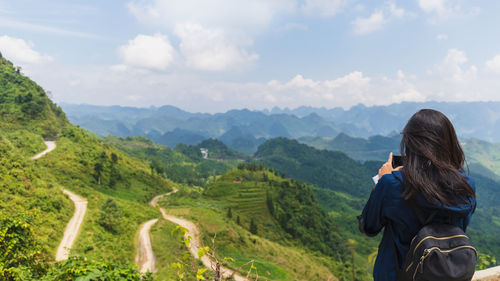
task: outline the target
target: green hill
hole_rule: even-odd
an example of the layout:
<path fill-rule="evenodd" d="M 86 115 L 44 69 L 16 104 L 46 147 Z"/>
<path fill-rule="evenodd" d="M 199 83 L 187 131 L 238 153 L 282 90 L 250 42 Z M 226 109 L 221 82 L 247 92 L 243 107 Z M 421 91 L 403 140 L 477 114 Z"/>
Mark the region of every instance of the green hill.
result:
<path fill-rule="evenodd" d="M 341 280 L 349 280 L 352 276 L 351 258 L 354 254 L 356 276 L 361 280 L 368 280 L 370 274 L 366 268 L 366 256 L 358 254 L 358 248 L 363 248 L 367 245 L 356 245 L 351 250 L 347 235 L 341 235 L 339 222 L 322 209 L 318 203 L 310 186 L 296 181 L 284 178 L 260 165 L 250 163 L 246 165 L 240 164 L 237 170 L 231 170 L 206 187 L 205 191 L 197 195 L 191 191 L 184 191 L 164 199 L 160 203 L 169 213 L 196 221 L 201 229 L 206 245 L 211 245 L 211 239 L 216 236 L 215 247 L 220 258 L 229 257 L 234 258 L 233 269 L 253 259 L 257 261 L 256 266 L 260 272 L 269 272 L 261 276 L 272 280 L 321 280 L 327 278 L 329 272 Z M 372 252 L 377 248 L 370 248 L 368 252 Z"/>
<path fill-rule="evenodd" d="M 38 85 L 27 77 L 21 74 L 19 67 L 14 67 L 12 63 L 4 58 L 0 55 L 0 114 L 1 118 L 0 129 L 6 130 L 19 129 L 24 129 L 42 136 L 46 138 L 54 138 L 65 126 L 69 124 L 62 110 L 48 99 L 44 90 Z"/>
<path fill-rule="evenodd" d="M 31 280 L 31 274 L 41 280 L 43 274 L 47 273 L 47 280 L 72 280 L 90 269 L 101 270 L 101 274 L 114 274 L 121 269 L 124 277 L 129 276 L 129 280 L 139 280 L 139 273 L 129 264 L 134 262 L 136 232 L 143 222 L 159 215 L 156 209 L 145 204 L 154 196 L 171 190 L 174 183 L 151 173 L 149 163 L 133 158 L 91 133 L 70 124 L 61 110 L 47 96 L 41 87 L 24 75 L 8 61 L 0 57 L 0 175 L 0 212 L 2 219 L 0 223 L 1 232 L 14 232 L 0 239 L 0 247 L 3 251 L 12 245 L 30 245 L 12 254 L 20 255 L 20 263 L 16 263 L 17 259 L 2 255 L 0 259 L 0 280 Z M 98 262 L 79 260 L 51 265 L 56 248 L 73 213 L 73 203 L 63 194 L 62 189 L 68 189 L 87 199 L 88 207 L 80 232 L 71 252 Z M 57 139 L 57 148 L 40 159 L 30 160 L 33 155 L 45 149 L 43 139 Z M 52 270 L 70 270 L 74 273 L 62 277 Z M 114 213 L 106 213 L 105 202 L 114 206 Z M 19 226 L 26 226 L 23 231 Z"/>
<path fill-rule="evenodd" d="M 363 161 L 370 160 L 383 160 L 387 159 L 387 155 L 391 152 L 399 154 L 401 135 L 396 135 L 389 137 L 378 135 L 372 136 L 366 139 L 364 138 L 352 137 L 344 133 L 340 133 L 335 138 L 315 137 L 303 137 L 298 139 L 298 141 L 318 149 L 324 149 L 336 151 L 342 151 L 354 159 Z"/>
<path fill-rule="evenodd" d="M 215 176 L 221 175 L 230 169 L 236 167 L 239 158 L 247 159 L 248 157 L 243 155 L 228 148 L 221 142 L 213 139 L 206 140 L 195 146 L 179 145 L 174 149 L 168 147 L 163 145 L 156 145 L 150 140 L 144 137 L 133 137 L 121 138 L 109 136 L 104 139 L 119 149 L 135 157 L 151 162 L 150 167 L 154 172 L 175 182 L 188 185 L 205 186 L 209 180 Z M 200 148 L 208 149 L 208 159 L 204 159 L 201 154 Z"/>
<path fill-rule="evenodd" d="M 371 178 L 376 172 L 370 170 L 364 165 L 348 157 L 345 153 L 337 151 L 319 150 L 296 141 L 284 138 L 278 138 L 267 141 L 261 145 L 254 156 L 268 166 L 294 179 L 314 184 L 322 188 L 343 192 L 359 197 L 367 197 L 373 186 Z"/>

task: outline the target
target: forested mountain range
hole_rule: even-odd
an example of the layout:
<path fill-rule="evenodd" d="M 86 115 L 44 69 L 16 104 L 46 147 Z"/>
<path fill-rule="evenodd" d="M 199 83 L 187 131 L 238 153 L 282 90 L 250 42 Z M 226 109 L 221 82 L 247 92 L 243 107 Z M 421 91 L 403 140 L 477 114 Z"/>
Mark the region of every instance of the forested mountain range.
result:
<path fill-rule="evenodd" d="M 359 105 L 346 110 L 339 108 L 328 109 L 322 108 L 301 107 L 292 110 L 275 108 L 270 111 L 231 110 L 224 113 L 209 114 L 205 113 L 190 113 L 172 106 L 143 108 L 62 104 L 63 108 L 72 122 L 103 136 L 109 135 L 122 136 L 146 136 L 158 143 L 174 147 L 177 143 L 194 144 L 206 138 L 217 138 L 225 142 L 229 147 L 251 155 L 265 139 L 277 137 L 297 138 L 306 137 L 334 137 L 343 132 L 350 136 L 367 138 L 374 135 L 391 136 L 398 134 L 412 114 L 422 108 L 432 108 L 442 111 L 451 119 L 461 139 L 475 138 L 493 142 L 500 142 L 500 114 L 497 110 L 500 106 L 500 102 L 427 102 L 421 103 L 405 102 L 386 106 L 376 106 L 368 107 Z"/>

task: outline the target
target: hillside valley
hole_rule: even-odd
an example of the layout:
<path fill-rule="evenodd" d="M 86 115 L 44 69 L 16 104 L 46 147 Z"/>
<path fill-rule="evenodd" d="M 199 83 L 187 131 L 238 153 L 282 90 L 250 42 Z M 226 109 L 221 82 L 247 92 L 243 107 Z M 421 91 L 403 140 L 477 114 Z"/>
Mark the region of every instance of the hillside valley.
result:
<path fill-rule="evenodd" d="M 213 279 L 216 273 L 199 259 L 219 260 L 223 267 L 236 272 L 242 279 L 254 280 L 372 280 L 371 273 L 380 237 L 368 238 L 359 233 L 356 220 L 373 186 L 371 178 L 379 168 L 383 156 L 399 142 L 397 135 L 355 138 L 343 133 L 342 126 L 315 112 L 306 115 L 235 110 L 222 114 L 192 114 L 170 106 L 155 110 L 114 107 L 74 106 L 71 121 L 78 117 L 82 124 L 73 126 L 63 110 L 49 99 L 45 91 L 5 58 L 0 57 L 0 222 L 0 231 L 10 234 L 0 239 L 0 249 L 9 249 L 0 255 L 0 279 L 7 280 L 173 280 Z M 500 194 L 496 144 L 471 139 L 464 145 L 471 160 L 471 172 L 478 186 L 478 208 L 470 229 L 471 236 L 482 255 L 500 257 L 500 241 L 496 234 L 500 229 L 500 218 L 496 212 Z M 76 226 L 74 242 L 68 244 L 69 256 L 56 257 L 68 223 L 77 212 L 82 219 Z M 140 230 L 147 224 L 150 241 L 151 266 L 142 267 Z M 198 232 L 179 226 L 179 221 L 190 221 Z M 191 243 L 199 243 L 197 253 L 190 252 Z M 75 206 L 77 201 L 85 205 L 85 210 L 80 212 L 80 205 Z M 95 114 L 95 119 L 88 121 L 87 114 Z M 32 157 L 46 150 L 42 156 Z"/>

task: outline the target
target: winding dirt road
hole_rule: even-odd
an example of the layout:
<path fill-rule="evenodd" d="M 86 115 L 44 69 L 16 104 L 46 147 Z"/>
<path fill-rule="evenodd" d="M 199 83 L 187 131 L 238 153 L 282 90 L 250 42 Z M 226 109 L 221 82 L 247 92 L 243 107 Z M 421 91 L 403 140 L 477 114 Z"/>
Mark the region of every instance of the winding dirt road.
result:
<path fill-rule="evenodd" d="M 56 261 L 59 261 L 68 259 L 70 250 L 73 244 L 76 239 L 84 217 L 87 207 L 87 200 L 67 190 L 63 190 L 63 193 L 68 195 L 70 199 L 74 202 L 75 206 L 75 211 L 73 216 L 70 220 L 66 227 L 63 238 L 58 247 L 56 254 Z"/>
<path fill-rule="evenodd" d="M 46 154 L 52 151 L 56 148 L 56 142 L 54 141 L 44 141 L 44 142 L 47 147 L 45 150 L 38 154 L 30 158 L 33 160 L 40 158 Z"/>
<path fill-rule="evenodd" d="M 68 259 L 70 250 L 77 236 L 85 215 L 87 207 L 87 200 L 69 191 L 64 189 L 63 193 L 69 196 L 70 199 L 74 202 L 75 206 L 75 210 L 74 214 L 68 223 L 65 230 L 63 238 L 58 247 L 56 254 L 55 260 L 60 261 Z M 31 158 L 33 160 L 38 159 L 52 151 L 56 148 L 56 141 L 44 141 L 47 147 L 48 148 L 36 155 Z"/>
<path fill-rule="evenodd" d="M 189 250 L 194 257 L 198 260 L 198 250 L 201 244 L 200 231 L 194 223 L 187 220 L 166 214 L 165 210 L 162 208 L 160 208 L 163 218 L 173 223 L 181 226 L 187 229 L 189 231 L 185 234 L 185 238 L 188 235 L 192 237 Z M 248 279 L 236 273 L 232 270 L 221 266 L 220 269 L 222 275 L 226 278 L 233 276 L 233 279 L 237 281 L 248 281 Z M 202 263 L 210 270 L 213 270 L 217 265 L 206 255 L 201 258 Z"/>
<path fill-rule="evenodd" d="M 136 256 L 135 261 L 138 266 L 141 273 L 152 272 L 152 273 L 157 271 L 156 266 L 156 258 L 153 251 L 151 241 L 149 234 L 150 229 L 159 219 L 154 219 L 145 223 L 141 226 L 139 230 L 138 247 Z M 167 196 L 177 192 L 179 190 L 175 189 L 167 194 L 159 195 L 153 198 L 149 204 L 154 207 L 156 207 L 158 200 L 164 196 Z"/>
<path fill-rule="evenodd" d="M 163 218 L 175 224 L 182 226 L 189 231 L 185 234 L 192 237 L 189 250 L 192 255 L 198 260 L 198 250 L 201 244 L 200 232 L 196 225 L 192 222 L 187 220 L 166 214 L 166 212 L 163 208 L 159 208 Z M 233 276 L 234 280 L 239 281 L 248 281 L 248 279 L 236 273 L 232 270 L 224 267 L 219 268 L 223 276 L 226 278 Z M 150 202 L 150 206 L 157 207 L 157 203 L 161 198 L 179 192 L 175 189 L 168 193 L 154 197 Z M 208 256 L 203 256 L 201 259 L 202 263 L 210 270 L 214 269 L 216 265 Z M 149 230 L 142 233 L 147 223 L 142 226 L 140 231 L 139 252 L 143 251 L 141 243 L 145 235 L 149 241 Z M 145 256 L 154 256 L 151 246 L 150 245 L 148 250 L 145 246 L 144 250 L 149 251 L 145 253 L 140 253 L 140 255 Z M 147 262 L 144 260 L 138 264 L 142 272 L 146 272 L 147 268 Z M 155 268 L 154 262 L 150 268 Z M 156 221 L 151 224 L 152 226 Z M 154 220 L 147 222 L 149 223 Z"/>
<path fill-rule="evenodd" d="M 152 273 L 156 272 L 156 258 L 152 249 L 151 240 L 149 234 L 150 229 L 159 219 L 153 219 L 143 224 L 140 229 L 139 234 L 139 242 L 138 249 L 136 257 L 136 263 L 139 264 L 139 269 L 141 273 L 151 272 Z"/>

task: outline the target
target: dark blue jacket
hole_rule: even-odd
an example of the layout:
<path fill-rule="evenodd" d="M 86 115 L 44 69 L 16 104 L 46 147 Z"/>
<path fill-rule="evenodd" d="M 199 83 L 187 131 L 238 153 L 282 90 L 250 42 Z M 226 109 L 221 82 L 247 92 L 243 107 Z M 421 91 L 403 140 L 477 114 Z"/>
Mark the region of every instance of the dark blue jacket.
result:
<path fill-rule="evenodd" d="M 374 281 L 397 281 L 396 274 L 396 266 L 394 248 L 396 244 L 399 266 L 403 266 L 405 257 L 408 251 L 411 240 L 423 226 L 420 222 L 413 207 L 409 206 L 402 196 L 404 182 L 400 171 L 394 171 L 393 174 L 387 174 L 382 176 L 372 192 L 368 201 L 365 206 L 360 219 L 360 230 L 369 236 L 373 236 L 377 234 L 384 228 L 383 238 L 380 244 L 373 272 Z M 475 198 L 466 198 L 468 202 L 464 202 L 457 206 L 445 206 L 441 204 L 435 205 L 428 202 L 420 195 L 414 200 L 420 209 L 429 215 L 438 210 L 438 212 L 432 220 L 432 222 L 449 222 L 450 218 L 452 224 L 460 227 L 465 231 L 476 206 L 476 202 Z M 475 185 L 471 178 L 461 172 L 474 190 L 475 192 Z M 399 181 L 395 178 L 398 177 Z"/>

